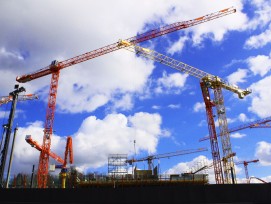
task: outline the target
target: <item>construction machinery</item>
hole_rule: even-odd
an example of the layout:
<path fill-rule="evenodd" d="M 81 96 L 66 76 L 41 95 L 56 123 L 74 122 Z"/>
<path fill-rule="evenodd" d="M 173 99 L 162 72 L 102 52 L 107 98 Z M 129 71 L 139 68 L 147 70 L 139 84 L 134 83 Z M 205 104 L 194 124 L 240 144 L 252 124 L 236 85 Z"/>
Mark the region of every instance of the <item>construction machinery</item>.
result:
<path fill-rule="evenodd" d="M 256 163 L 260 161 L 257 159 L 253 160 L 247 161 L 239 161 L 234 163 L 237 165 L 243 164 L 245 169 L 246 179 L 247 179 L 247 183 L 251 182 L 250 181 L 249 178 L 250 180 L 248 172 L 248 167 L 247 167 L 249 163 Z"/>
<path fill-rule="evenodd" d="M 24 95 L 18 95 L 18 101 L 22 101 L 31 100 L 38 99 L 38 96 L 35 94 L 28 94 Z M 0 102 L 0 106 L 4 104 L 6 104 L 13 101 L 13 97 L 11 96 L 3 96 L 2 98 L 1 96 Z"/>
<path fill-rule="evenodd" d="M 61 180 L 61 186 L 62 188 L 66 188 L 67 167 L 67 163 L 68 157 L 69 155 L 69 163 L 72 164 L 73 164 L 73 154 L 72 141 L 72 137 L 68 136 L 67 139 L 65 151 L 64 155 L 64 159 L 63 159 L 59 156 L 51 151 L 46 152 L 48 155 L 61 164 L 62 165 L 57 165 L 56 168 L 60 168 L 61 170 L 60 174 Z M 27 135 L 25 139 L 27 143 L 28 143 L 33 147 L 40 151 L 42 151 L 42 146 L 38 144 L 38 142 L 32 139 L 31 135 Z"/>
<path fill-rule="evenodd" d="M 244 124 L 243 124 L 239 126 L 228 129 L 228 133 L 231 133 L 248 128 L 271 128 L 271 125 L 268 123 L 271 121 L 271 117 L 270 116 L 263 119 L 258 120 Z M 199 139 L 200 142 L 206 140 L 210 139 L 210 136 L 207 136 Z M 219 136 L 221 136 L 221 134 L 216 135 Z"/>
<path fill-rule="evenodd" d="M 136 159 L 134 158 L 125 160 L 127 161 L 125 162 L 131 165 L 136 162 L 148 161 L 148 170 L 152 170 L 153 168 L 153 161 L 154 159 L 169 158 L 175 156 L 183 155 L 187 154 L 196 153 L 209 150 L 206 148 L 197 148 L 199 149 L 195 149 L 181 150 L 173 152 L 160 154 L 155 155 L 151 155 L 146 157 Z"/>
<path fill-rule="evenodd" d="M 233 161 L 232 157 L 227 156 L 232 154 L 230 139 L 228 129 L 226 114 L 226 109 L 224 105 L 224 101 L 222 93 L 222 88 L 223 88 L 237 94 L 240 99 L 242 99 L 247 95 L 251 93 L 251 90 L 246 89 L 244 90 L 235 85 L 228 84 L 228 82 L 217 76 L 212 75 L 189 65 L 169 57 L 150 49 L 144 48 L 129 42 L 125 40 L 119 40 L 119 46 L 124 47 L 128 50 L 134 52 L 139 55 L 150 59 L 166 65 L 177 70 L 193 76 L 200 79 L 200 83 L 204 100 L 206 107 L 207 118 L 211 144 L 215 175 L 217 184 L 224 183 L 220 161 L 219 146 L 218 147 L 215 125 L 212 108 L 215 107 L 217 111 L 220 133 L 224 137 L 221 137 L 223 154 L 223 158 L 227 158 L 227 161 L 223 162 L 224 166 L 224 170 L 225 182 L 228 183 L 235 182 L 235 170 Z M 209 92 L 209 88 L 213 89 L 214 93 L 214 98 L 212 101 Z M 233 174 L 234 178 L 230 179 Z"/>
<path fill-rule="evenodd" d="M 44 128 L 44 133 L 41 153 L 40 154 L 38 170 L 38 188 L 45 188 L 46 186 L 48 170 L 48 165 L 49 157 L 48 153 L 50 149 L 51 143 L 51 139 L 53 128 L 55 110 L 58 85 L 60 70 L 71 66 L 106 54 L 120 49 L 125 46 L 120 46 L 118 42 L 77 56 L 61 62 L 55 60 L 48 66 L 37 71 L 31 73 L 16 77 L 16 81 L 23 83 L 43 77 L 52 74 L 51 80 L 48 99 L 48 103 L 46 111 L 46 116 Z M 172 32 L 190 27 L 225 16 L 236 12 L 236 9 L 231 7 L 203 16 L 191 20 L 180 22 L 175 23 L 156 29 L 150 31 L 127 39 L 126 41 L 134 44 L 138 43 L 158 37 Z"/>

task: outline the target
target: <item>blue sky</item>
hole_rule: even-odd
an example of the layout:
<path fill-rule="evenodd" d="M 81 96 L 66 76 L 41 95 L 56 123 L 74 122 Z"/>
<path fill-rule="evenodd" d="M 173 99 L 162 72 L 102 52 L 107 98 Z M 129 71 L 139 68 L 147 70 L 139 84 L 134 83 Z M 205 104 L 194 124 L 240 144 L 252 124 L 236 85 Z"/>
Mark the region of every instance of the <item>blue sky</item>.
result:
<path fill-rule="evenodd" d="M 271 116 L 269 87 L 271 62 L 271 3 L 267 0 L 222 0 L 218 1 L 204 0 L 176 1 L 132 0 L 128 2 L 123 0 L 113 1 L 52 1 L 12 0 L 0 2 L 0 52 L 1 86 L 0 95 L 5 96 L 13 90 L 16 77 L 45 67 L 55 60 L 61 61 L 133 36 L 151 29 L 168 24 L 192 19 L 233 6 L 237 9 L 236 13 L 205 23 L 169 34 L 140 44 L 209 73 L 220 77 L 243 88 L 251 88 L 252 94 L 241 100 L 234 94 L 223 89 L 229 127 L 234 127 L 255 120 Z M 182 173 L 204 162 L 211 162 L 211 150 L 209 141 L 199 142 L 199 139 L 208 135 L 205 111 L 198 78 L 188 76 L 164 65 L 137 56 L 126 50 L 120 50 L 67 68 L 61 71 L 60 76 L 54 125 L 55 134 L 52 139 L 52 150 L 60 155 L 64 154 L 65 136 L 73 136 L 75 164 L 82 172 L 97 171 L 107 173 L 107 155 L 113 153 L 122 153 L 134 156 L 134 140 L 136 140 L 136 151 L 138 157 L 182 150 L 206 147 L 208 151 L 160 160 L 161 173 Z M 25 135 L 30 135 L 41 144 L 50 80 L 50 75 L 21 85 L 25 87 L 28 93 L 39 94 L 39 100 L 18 103 L 15 121 L 19 128 L 16 143 L 12 173 L 24 172 L 30 174 L 33 164 L 38 165 L 39 153 L 25 142 Z M 235 161 L 259 159 L 260 163 L 248 165 L 250 175 L 271 181 L 271 140 L 269 136 L 269 129 L 246 129 L 231 135 L 232 152 L 236 152 Z M 245 182 L 245 174 L 243 165 L 237 165 L 236 170 L 238 182 Z M 0 115 L 3 125 L 7 120 L 10 104 L 0 108 Z M 214 183 L 213 172 L 209 169 L 210 181 Z M 138 168 L 147 168 L 147 164 L 139 163 Z"/>

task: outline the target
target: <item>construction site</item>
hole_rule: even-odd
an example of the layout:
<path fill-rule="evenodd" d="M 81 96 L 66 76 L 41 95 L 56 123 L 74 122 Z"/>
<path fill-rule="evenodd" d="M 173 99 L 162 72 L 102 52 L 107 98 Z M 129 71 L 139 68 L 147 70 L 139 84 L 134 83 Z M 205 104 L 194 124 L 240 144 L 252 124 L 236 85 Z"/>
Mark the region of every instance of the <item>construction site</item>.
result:
<path fill-rule="evenodd" d="M 229 128 L 224 101 L 223 90 L 235 94 L 240 101 L 251 94 L 252 90 L 235 85 L 220 77 L 202 70 L 146 47 L 142 47 L 140 43 L 180 30 L 185 29 L 230 15 L 234 15 L 236 9 L 231 7 L 189 20 L 171 24 L 143 33 L 127 39 L 120 39 L 114 43 L 62 61 L 53 60 L 48 66 L 16 77 L 18 83 L 13 91 L 0 99 L 0 105 L 11 103 L 11 107 L 7 124 L 3 125 L 3 132 L 1 138 L 0 185 L 1 183 L 0 196 L 5 198 L 0 200 L 11 203 L 29 202 L 34 203 L 76 203 L 80 202 L 113 203 L 143 203 L 147 202 L 164 203 L 266 203 L 271 200 L 270 193 L 271 185 L 262 179 L 249 175 L 249 165 L 254 165 L 260 159 L 253 159 L 235 162 L 234 157 L 239 153 L 233 151 L 230 134 L 249 128 L 270 128 L 271 116 L 262 119 L 248 122 L 233 128 Z M 185 149 L 177 151 L 169 151 L 143 157 L 131 156 L 121 152 L 108 154 L 107 173 L 92 173 L 85 174 L 76 169 L 74 156 L 77 152 L 73 147 L 73 139 L 70 135 L 66 139 L 66 146 L 61 147 L 64 155 L 59 155 L 51 150 L 51 142 L 54 132 L 54 121 L 56 109 L 59 78 L 64 68 L 71 68 L 75 65 L 121 49 L 136 53 L 137 56 L 172 68 L 177 72 L 183 73 L 198 79 L 205 108 L 205 114 L 209 136 L 201 138 L 199 142 L 208 141 L 208 148 Z M 35 94 L 25 94 L 24 84 L 49 75 L 51 76 L 45 117 L 43 138 L 41 143 L 32 138 L 32 132 L 25 136 L 25 141 L 33 151 L 39 151 L 39 162 L 37 167 L 33 166 L 32 174 L 18 174 L 11 177 L 10 173 L 12 166 L 13 149 L 18 127 L 14 127 L 14 119 L 16 111 L 16 105 L 22 101 L 32 100 L 32 104 L 40 97 Z M 153 162 L 165 158 L 178 157 L 184 155 L 201 153 L 208 150 L 213 162 L 204 164 L 192 170 L 175 174 L 160 174 L 160 165 Z M 241 165 L 245 169 L 246 183 L 238 184 L 236 176 L 236 165 Z M 210 184 L 208 170 L 214 171 L 215 184 Z M 137 163 L 145 163 L 148 167 L 144 169 L 137 168 Z M 61 170 L 59 175 L 51 174 L 57 169 Z M 55 160 L 55 165 L 49 164 L 49 159 Z M 250 181 L 257 181 L 257 184 Z"/>

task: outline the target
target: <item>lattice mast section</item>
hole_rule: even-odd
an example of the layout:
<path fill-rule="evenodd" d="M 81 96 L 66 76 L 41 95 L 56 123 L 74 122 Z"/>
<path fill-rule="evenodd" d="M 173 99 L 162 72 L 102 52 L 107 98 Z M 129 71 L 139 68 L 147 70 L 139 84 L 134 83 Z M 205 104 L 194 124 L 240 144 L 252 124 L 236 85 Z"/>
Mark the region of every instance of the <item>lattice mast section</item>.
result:
<path fill-rule="evenodd" d="M 215 107 L 215 105 L 211 100 L 210 96 L 209 89 L 206 85 L 206 83 L 202 81 L 200 84 L 204 101 L 206 108 L 206 112 L 208 127 L 209 132 L 210 136 L 210 143 L 213 162 L 214 171 L 216 184 L 223 184 L 224 182 L 222 170 L 221 160 L 220 157 L 219 146 L 217 138 L 216 130 L 215 126 L 215 122 L 213 116 L 214 115 L 213 111 L 213 107 Z"/>
<path fill-rule="evenodd" d="M 228 156 L 233 154 L 231 146 L 230 136 L 228 126 L 226 114 L 226 109 L 224 105 L 224 100 L 221 86 L 218 84 L 214 89 L 214 101 L 216 105 L 216 107 L 218 119 L 221 143 L 223 152 L 223 163 L 224 175 L 225 183 L 236 183 L 236 179 L 235 168 L 233 160 L 233 157 Z"/>

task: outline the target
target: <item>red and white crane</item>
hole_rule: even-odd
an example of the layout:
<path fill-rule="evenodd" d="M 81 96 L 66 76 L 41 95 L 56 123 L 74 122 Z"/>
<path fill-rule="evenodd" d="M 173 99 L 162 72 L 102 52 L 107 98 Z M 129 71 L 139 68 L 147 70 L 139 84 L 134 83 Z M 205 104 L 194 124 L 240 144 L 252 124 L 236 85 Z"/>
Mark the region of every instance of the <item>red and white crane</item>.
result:
<path fill-rule="evenodd" d="M 48 66 L 31 73 L 16 77 L 16 81 L 23 83 L 43 77 L 52 74 L 49 93 L 48 99 L 48 103 L 46 111 L 46 117 L 44 127 L 44 133 L 41 153 L 40 154 L 38 170 L 38 188 L 45 188 L 47 183 L 48 165 L 49 157 L 48 153 L 50 149 L 51 141 L 51 137 L 53 130 L 54 116 L 55 112 L 56 104 L 57 93 L 60 70 L 71 66 L 106 54 L 115 51 L 124 47 L 120 46 L 118 42 L 112 44 L 77 56 L 63 61 L 59 62 L 55 60 Z M 126 39 L 126 41 L 134 44 L 138 43 L 158 37 L 172 32 L 190 27 L 196 25 L 222 17 L 236 12 L 236 9 L 232 8 L 228 8 L 203 16 L 191 20 L 174 23 L 151 31 Z"/>
<path fill-rule="evenodd" d="M 256 160 L 244 161 L 239 161 L 234 163 L 237 165 L 243 164 L 245 169 L 245 171 L 247 182 L 247 183 L 251 182 L 249 180 L 248 168 L 247 167 L 249 163 L 255 163 L 259 162 L 259 159 L 254 159 Z"/>

